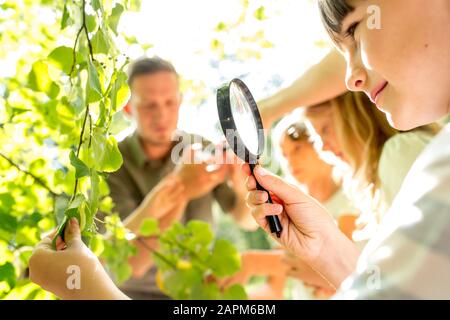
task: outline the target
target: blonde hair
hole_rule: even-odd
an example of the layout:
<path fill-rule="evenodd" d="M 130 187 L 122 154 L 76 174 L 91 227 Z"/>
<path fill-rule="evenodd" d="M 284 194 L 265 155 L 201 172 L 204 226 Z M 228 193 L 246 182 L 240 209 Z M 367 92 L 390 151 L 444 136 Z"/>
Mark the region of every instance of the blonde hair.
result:
<path fill-rule="evenodd" d="M 364 93 L 356 92 L 348 92 L 327 102 L 314 106 L 308 107 L 305 113 L 306 117 L 310 117 L 323 112 L 325 108 L 331 108 L 333 115 L 335 132 L 342 150 L 350 169 L 349 178 L 345 178 L 344 185 L 347 192 L 359 208 L 360 197 L 364 194 L 371 197 L 370 209 L 380 213 L 378 209 L 380 204 L 379 197 L 380 179 L 378 173 L 378 168 L 381 155 L 385 142 L 390 138 L 400 132 L 390 126 L 384 114 L 376 108 Z M 432 134 L 436 133 L 439 128 L 435 125 L 430 125 L 415 129 L 428 132 Z"/>

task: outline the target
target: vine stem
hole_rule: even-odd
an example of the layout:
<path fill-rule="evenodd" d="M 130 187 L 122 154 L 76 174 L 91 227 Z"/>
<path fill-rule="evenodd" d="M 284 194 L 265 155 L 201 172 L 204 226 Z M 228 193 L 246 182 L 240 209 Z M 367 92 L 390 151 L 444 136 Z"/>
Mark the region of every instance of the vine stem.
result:
<path fill-rule="evenodd" d="M 159 240 L 166 243 L 166 244 L 173 245 L 177 245 L 179 246 L 186 251 L 193 257 L 201 264 L 205 267 L 208 267 L 201 259 L 196 252 L 187 247 L 182 243 L 178 241 L 177 240 L 173 241 L 162 239 Z"/>
<path fill-rule="evenodd" d="M 82 30 L 85 30 L 86 37 L 88 44 L 91 62 L 95 61 L 91 42 L 89 38 L 89 34 L 86 23 L 86 12 L 85 8 L 86 4 L 86 0 L 82 0 L 82 26 L 78 32 L 74 47 L 74 51 L 75 53 L 77 41 L 78 43 L 78 38 Z M 89 116 L 90 119 L 90 107 L 88 102 L 86 105 L 86 109 L 83 121 L 77 149 L 76 156 L 79 157 L 80 152 L 83 142 L 83 140 L 86 128 L 86 123 Z M 73 201 L 76 195 L 79 182 L 78 177 L 75 182 L 73 194 L 70 201 Z M 90 123 L 90 137 L 92 134 L 92 126 Z M 75 59 L 74 62 L 75 64 Z"/>
<path fill-rule="evenodd" d="M 7 156 L 0 152 L 0 157 L 4 158 L 10 165 L 14 167 L 19 171 L 33 178 L 40 186 L 44 188 L 54 197 L 58 196 L 58 194 L 51 189 L 43 180 L 35 175 L 29 171 L 23 168 L 19 165 L 17 164 L 11 159 Z"/>
<path fill-rule="evenodd" d="M 141 244 L 145 247 L 144 248 L 151 252 L 167 264 L 173 268 L 176 269 L 176 265 L 166 258 L 166 257 L 156 250 L 155 250 L 146 244 L 141 238 L 137 237 L 136 240 Z"/>

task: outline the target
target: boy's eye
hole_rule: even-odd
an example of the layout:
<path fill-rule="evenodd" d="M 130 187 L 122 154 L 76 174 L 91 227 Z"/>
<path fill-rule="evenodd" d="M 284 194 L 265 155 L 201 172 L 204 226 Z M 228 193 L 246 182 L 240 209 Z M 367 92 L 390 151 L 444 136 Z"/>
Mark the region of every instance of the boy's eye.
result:
<path fill-rule="evenodd" d="M 355 22 L 351 24 L 348 28 L 345 33 L 346 38 L 347 37 L 349 36 L 353 38 L 357 27 L 359 24 L 359 22 Z"/>

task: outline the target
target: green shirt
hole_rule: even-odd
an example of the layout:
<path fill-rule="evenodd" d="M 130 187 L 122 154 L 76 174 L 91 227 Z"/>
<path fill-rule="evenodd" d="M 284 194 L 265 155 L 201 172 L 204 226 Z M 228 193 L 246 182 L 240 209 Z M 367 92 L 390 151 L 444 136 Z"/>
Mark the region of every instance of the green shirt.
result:
<path fill-rule="evenodd" d="M 115 203 L 115 209 L 119 212 L 122 221 L 138 207 L 145 197 L 159 182 L 165 176 L 173 171 L 176 165 L 171 158 L 171 151 L 165 158 L 158 160 L 149 160 L 146 155 L 140 143 L 137 133 L 136 132 L 126 138 L 118 145 L 123 157 L 123 165 L 118 171 L 111 174 L 108 179 L 111 195 Z M 185 223 L 190 220 L 201 220 L 212 223 L 212 206 L 215 199 L 218 202 L 224 212 L 230 211 L 234 207 L 236 200 L 236 195 L 226 182 L 218 186 L 209 193 L 188 203 L 187 207 L 181 222 Z M 154 278 L 156 271 L 154 267 L 141 279 L 130 279 L 123 285 L 122 289 L 132 297 L 137 292 L 140 298 L 154 298 L 163 297 L 159 291 L 155 283 Z M 183 133 L 181 143 L 185 146 L 190 144 L 194 141 L 206 141 L 198 136 Z M 207 141 L 204 145 L 210 144 Z"/>

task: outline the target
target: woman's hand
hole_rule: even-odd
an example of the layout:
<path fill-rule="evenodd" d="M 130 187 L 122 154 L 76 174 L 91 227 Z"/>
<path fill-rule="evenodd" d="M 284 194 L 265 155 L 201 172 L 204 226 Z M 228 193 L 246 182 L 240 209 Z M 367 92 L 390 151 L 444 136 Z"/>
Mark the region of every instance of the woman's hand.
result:
<path fill-rule="evenodd" d="M 272 236 L 277 241 L 303 260 L 328 280 L 334 287 L 338 287 L 345 278 L 352 273 L 355 268 L 359 253 L 355 245 L 339 230 L 331 216 L 315 199 L 303 193 L 300 189 L 263 169 L 259 165 L 255 169 L 255 175 L 261 185 L 273 195 L 274 204 L 266 203 L 268 196 L 267 192 L 256 190 L 256 178 L 250 175 L 250 169 L 248 165 L 243 165 L 244 169 L 249 176 L 247 180 L 247 188 L 249 192 L 247 196 L 247 203 L 252 209 L 252 213 L 256 221 L 266 232 L 270 233 L 269 225 L 265 217 L 269 215 L 278 215 L 283 229 L 280 238 Z"/>
<path fill-rule="evenodd" d="M 52 238 L 54 234 L 46 237 L 37 245 L 29 261 L 30 276 L 30 280 L 40 286 L 44 289 L 53 293 L 63 299 L 129 299 L 115 285 L 106 273 L 98 259 L 85 245 L 81 239 L 80 231 L 77 220 L 73 218 L 68 223 L 65 230 L 65 243 L 58 235 L 56 250 L 52 247 Z"/>

